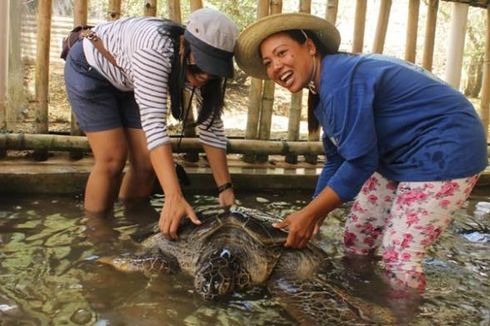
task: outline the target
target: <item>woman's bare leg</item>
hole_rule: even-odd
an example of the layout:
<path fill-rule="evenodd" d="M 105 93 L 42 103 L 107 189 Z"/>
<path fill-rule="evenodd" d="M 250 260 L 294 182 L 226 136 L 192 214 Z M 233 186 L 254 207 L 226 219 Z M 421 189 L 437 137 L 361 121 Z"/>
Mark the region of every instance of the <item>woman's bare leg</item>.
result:
<path fill-rule="evenodd" d="M 117 128 L 109 130 L 97 132 L 87 132 L 86 134 L 94 157 L 95 163 L 90 173 L 86 186 L 84 204 L 85 209 L 90 212 L 102 212 L 112 208 L 120 183 L 123 169 L 125 165 L 128 149 L 126 138 L 123 128 Z"/>
<path fill-rule="evenodd" d="M 119 198 L 125 201 L 132 200 L 130 201 L 146 198 L 150 195 L 153 189 L 153 184 L 155 179 L 144 132 L 140 129 L 127 128 L 124 131 L 128 142 L 130 167 L 125 174 L 119 192 Z"/>

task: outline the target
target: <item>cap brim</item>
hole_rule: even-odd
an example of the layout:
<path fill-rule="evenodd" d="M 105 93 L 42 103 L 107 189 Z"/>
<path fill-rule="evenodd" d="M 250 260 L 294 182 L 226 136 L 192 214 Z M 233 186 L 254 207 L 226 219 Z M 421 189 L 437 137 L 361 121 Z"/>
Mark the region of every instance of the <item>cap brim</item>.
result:
<path fill-rule="evenodd" d="M 333 53 L 338 50 L 340 43 L 340 34 L 334 25 L 322 18 L 312 15 L 304 13 L 288 13 L 284 14 L 278 14 L 267 16 L 248 26 L 240 35 L 238 39 L 235 51 L 235 56 L 238 66 L 247 74 L 254 77 L 262 79 L 269 79 L 261 59 L 259 48 L 261 43 L 269 36 L 282 31 L 303 29 L 314 32 L 320 41 L 328 51 Z"/>
<path fill-rule="evenodd" d="M 221 57 L 207 53 L 191 43 L 190 45 L 191 51 L 196 61 L 197 66 L 202 70 L 207 73 L 215 76 L 228 78 L 232 78 L 234 74 L 233 59 Z"/>

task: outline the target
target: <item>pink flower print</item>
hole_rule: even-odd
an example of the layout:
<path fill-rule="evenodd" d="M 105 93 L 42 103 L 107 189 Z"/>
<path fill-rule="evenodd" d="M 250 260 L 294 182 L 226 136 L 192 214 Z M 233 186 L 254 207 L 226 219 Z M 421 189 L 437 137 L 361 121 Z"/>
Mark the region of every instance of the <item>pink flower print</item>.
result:
<path fill-rule="evenodd" d="M 405 233 L 407 234 L 404 234 L 403 240 L 401 244 L 401 247 L 405 249 L 405 248 L 409 247 L 410 243 L 413 239 L 413 236 L 411 234 Z"/>
<path fill-rule="evenodd" d="M 428 194 L 421 192 L 417 190 L 412 190 L 410 191 L 402 194 L 398 196 L 397 200 L 397 204 L 402 205 L 410 205 L 418 201 L 422 201 L 428 198 Z"/>
<path fill-rule="evenodd" d="M 364 212 L 364 209 L 363 209 L 358 201 L 355 201 L 352 207 L 351 211 L 354 212 L 362 212 L 360 213 Z"/>
<path fill-rule="evenodd" d="M 351 214 L 350 218 L 353 222 L 357 222 L 359 218 L 356 214 Z"/>
<path fill-rule="evenodd" d="M 450 204 L 450 201 L 446 199 L 444 199 L 439 202 L 439 206 L 442 208 L 447 209 L 449 204 Z"/>
<path fill-rule="evenodd" d="M 457 182 L 450 182 L 445 182 L 441 188 L 436 194 L 436 198 L 447 197 L 445 196 L 450 196 L 454 195 L 454 191 L 459 187 Z"/>
<path fill-rule="evenodd" d="M 388 190 L 395 191 L 397 188 L 397 184 L 393 182 L 388 182 L 386 186 L 387 191 Z"/>
<path fill-rule="evenodd" d="M 401 259 L 404 261 L 410 261 L 411 259 L 411 254 L 407 252 L 403 252 L 405 253 L 402 253 L 402 255 Z"/>
<path fill-rule="evenodd" d="M 362 188 L 362 192 L 365 194 L 370 193 L 368 192 L 376 191 L 377 189 L 378 183 L 379 185 L 377 178 L 373 176 L 374 177 L 370 177 L 364 184 Z"/>
<path fill-rule="evenodd" d="M 375 242 L 375 238 L 373 237 L 367 236 L 369 237 L 364 238 L 363 243 L 364 243 L 371 247 L 373 246 Z"/>
<path fill-rule="evenodd" d="M 387 202 L 391 202 L 392 201 L 392 197 L 388 195 L 387 194 L 384 198 L 384 201 Z"/>
<path fill-rule="evenodd" d="M 386 263 L 393 263 L 397 261 L 398 259 L 398 254 L 395 250 L 391 249 L 388 249 L 384 251 L 383 255 L 383 259 L 385 262 Z"/>
<path fill-rule="evenodd" d="M 415 213 L 409 213 L 406 220 L 407 225 L 410 226 L 419 222 L 419 219 L 417 214 Z"/>
<path fill-rule="evenodd" d="M 372 194 L 368 196 L 368 200 L 371 204 L 376 205 L 378 198 L 376 195 Z"/>
<path fill-rule="evenodd" d="M 344 243 L 346 247 L 350 247 L 354 245 L 354 243 L 357 238 L 356 234 L 351 232 L 346 231 L 344 234 Z"/>

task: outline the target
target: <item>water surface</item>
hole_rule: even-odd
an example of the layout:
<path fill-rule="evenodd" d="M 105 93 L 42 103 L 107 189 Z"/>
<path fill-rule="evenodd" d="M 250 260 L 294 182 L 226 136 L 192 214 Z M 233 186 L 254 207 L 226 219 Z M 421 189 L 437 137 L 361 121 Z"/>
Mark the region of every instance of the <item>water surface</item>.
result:
<path fill-rule="evenodd" d="M 25 325 L 261 325 L 291 325 L 295 323 L 281 306 L 265 290 L 255 289 L 244 294 L 236 294 L 227 302 L 205 302 L 193 292 L 192 280 L 182 275 L 147 277 L 141 273 L 125 274 L 96 262 L 97 257 L 134 251 L 138 247 L 131 237 L 158 219 L 155 211 L 161 208 L 163 199 L 157 196 L 152 199 L 152 210 L 126 210 L 120 205 L 116 206 L 113 216 L 103 219 L 86 216 L 83 212 L 80 197 L 0 197 L 0 320 L 6 324 Z M 412 325 L 490 325 L 490 220 L 490 196 L 483 193 L 474 195 L 464 208 L 458 212 L 456 220 L 433 248 L 424 263 L 428 279 L 427 289 L 417 309 L 405 312 Z M 305 205 L 310 195 L 303 193 L 292 193 L 286 196 L 269 193 L 261 194 L 238 194 L 243 205 L 263 210 L 280 217 Z M 342 258 L 341 233 L 345 211 L 338 210 L 328 218 L 322 229 L 320 246 L 339 262 Z M 364 279 L 364 290 L 353 288 L 360 296 L 366 297 L 366 287 L 373 301 L 378 301 L 376 285 Z M 194 206 L 217 205 L 213 197 L 194 195 L 191 199 Z M 356 273 L 346 268 L 343 273 Z"/>

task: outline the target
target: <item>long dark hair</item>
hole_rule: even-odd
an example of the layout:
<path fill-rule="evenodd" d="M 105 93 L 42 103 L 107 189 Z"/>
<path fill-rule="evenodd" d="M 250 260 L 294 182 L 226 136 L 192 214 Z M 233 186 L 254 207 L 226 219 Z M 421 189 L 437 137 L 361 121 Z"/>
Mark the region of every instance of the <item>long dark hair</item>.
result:
<path fill-rule="evenodd" d="M 319 40 L 315 33 L 311 31 L 307 30 L 299 30 L 288 30 L 284 32 L 291 38 L 300 44 L 304 44 L 307 40 L 308 37 L 313 41 L 319 54 L 322 59 L 328 54 L 332 54 L 332 52 L 327 50 L 325 46 Z M 319 129 L 320 125 L 318 120 L 315 116 L 313 112 L 316 107 L 320 102 L 320 98 L 318 94 L 314 94 L 310 89 L 308 96 L 308 112 L 307 116 L 308 124 L 308 132 L 315 132 Z"/>
<path fill-rule="evenodd" d="M 173 55 L 171 59 L 171 71 L 168 84 L 171 103 L 171 112 L 175 119 L 183 120 L 187 108 L 185 108 L 184 93 L 188 60 L 190 53 L 190 45 L 183 39 L 184 53 L 182 62 L 179 55 L 181 38 L 186 28 L 182 25 L 165 18 L 158 30 L 160 34 L 168 36 L 173 40 Z M 216 118 L 221 116 L 224 105 L 224 99 L 226 87 L 226 78 L 216 78 L 209 81 L 201 87 L 202 104 L 197 119 L 196 124 L 204 123 L 211 115 L 211 120 L 207 128 L 211 126 Z"/>

